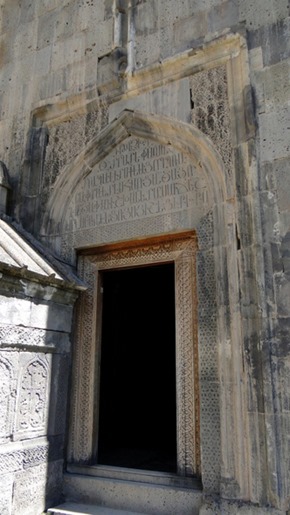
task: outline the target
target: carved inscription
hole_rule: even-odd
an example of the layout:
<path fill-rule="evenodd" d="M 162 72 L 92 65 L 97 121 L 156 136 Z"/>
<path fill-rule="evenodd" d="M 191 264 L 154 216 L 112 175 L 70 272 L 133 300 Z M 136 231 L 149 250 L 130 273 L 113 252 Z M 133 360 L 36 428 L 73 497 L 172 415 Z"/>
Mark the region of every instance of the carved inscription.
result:
<path fill-rule="evenodd" d="M 48 375 L 46 366 L 41 360 L 37 359 L 28 364 L 23 373 L 20 387 L 18 417 L 18 425 L 17 429 L 21 431 L 34 430 L 40 429 L 44 426 L 46 417 L 47 391 L 47 381 Z"/>
<path fill-rule="evenodd" d="M 199 166 L 195 166 L 189 158 L 171 147 L 158 144 L 144 139 L 128 138 L 125 142 L 117 146 L 107 158 L 98 163 L 92 171 L 78 185 L 67 211 L 64 227 L 65 232 L 105 225 L 119 223 L 183 211 L 191 209 L 203 213 L 208 205 L 210 200 L 206 181 Z"/>

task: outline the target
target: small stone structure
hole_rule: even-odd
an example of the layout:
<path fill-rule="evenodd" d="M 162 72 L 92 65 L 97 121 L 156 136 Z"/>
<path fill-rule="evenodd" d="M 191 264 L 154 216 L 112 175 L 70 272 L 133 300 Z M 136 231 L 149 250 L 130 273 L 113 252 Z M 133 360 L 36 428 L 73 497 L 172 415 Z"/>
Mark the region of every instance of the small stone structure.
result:
<path fill-rule="evenodd" d="M 4 0 L 1 4 L 0 63 L 0 214 L 0 286 L 1 300 L 0 323 L 0 513 L 37 515 L 63 501 L 154 514 L 286 514 L 290 510 L 289 395 L 290 354 L 289 251 L 290 240 L 289 165 L 289 118 L 290 14 L 287 0 L 155 0 L 113 0 L 20 2 Z M 98 461 L 103 293 L 103 276 L 111 271 L 166 264 L 174 265 L 176 348 L 176 444 L 177 466 L 175 474 L 106 466 Z"/>
<path fill-rule="evenodd" d="M 46 502 L 52 503 L 58 501 L 62 491 L 62 477 L 65 437 L 67 419 L 66 408 L 63 404 L 63 394 L 67 389 L 70 365 L 70 330 L 74 303 L 78 290 L 83 288 L 82 284 L 69 270 L 55 262 L 51 265 L 41 251 L 41 247 L 31 236 L 27 242 L 23 230 L 6 217 L 0 220 L 0 272 L 1 276 L 0 289 L 0 324 L 1 346 L 0 366 L 1 386 L 0 419 L 0 467 L 1 471 L 0 490 L 0 514 L 19 513 L 25 514 L 40 513 L 46 508 Z"/>

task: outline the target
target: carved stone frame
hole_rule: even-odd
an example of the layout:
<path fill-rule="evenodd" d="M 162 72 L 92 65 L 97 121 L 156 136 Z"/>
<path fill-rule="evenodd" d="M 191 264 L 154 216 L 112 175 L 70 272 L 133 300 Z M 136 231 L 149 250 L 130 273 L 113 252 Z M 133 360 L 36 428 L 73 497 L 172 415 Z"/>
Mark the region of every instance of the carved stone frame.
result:
<path fill-rule="evenodd" d="M 78 266 L 79 274 L 89 287 L 80 300 L 78 308 L 78 321 L 74 356 L 73 389 L 70 431 L 69 463 L 90 464 L 97 460 L 98 400 L 100 360 L 101 326 L 100 319 L 102 307 L 101 292 L 101 271 L 111 269 L 132 267 L 171 262 L 175 265 L 176 344 L 176 389 L 177 411 L 177 460 L 178 476 L 200 476 L 199 397 L 197 324 L 196 275 L 196 260 L 197 240 L 194 232 L 176 235 L 156 237 L 147 240 L 100 246 L 94 250 L 88 250 L 79 255 Z"/>

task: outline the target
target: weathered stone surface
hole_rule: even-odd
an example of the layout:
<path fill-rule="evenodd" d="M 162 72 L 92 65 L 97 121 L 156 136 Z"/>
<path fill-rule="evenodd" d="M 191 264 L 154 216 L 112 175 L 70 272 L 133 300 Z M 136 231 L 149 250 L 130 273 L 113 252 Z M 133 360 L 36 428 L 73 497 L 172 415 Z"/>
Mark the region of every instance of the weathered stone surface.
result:
<path fill-rule="evenodd" d="M 83 476 L 66 474 L 64 477 L 66 496 L 68 500 L 82 502 L 89 498 L 91 499 L 92 503 L 99 504 L 105 507 L 117 508 L 130 511 L 135 511 L 141 503 L 148 514 L 157 515 L 179 512 L 181 515 L 198 514 L 202 499 L 201 492 L 197 490 L 185 489 L 179 489 L 176 487 L 155 486 L 153 489 L 145 483 L 135 482 L 131 485 L 121 481 L 116 481 L 100 478 L 95 478 L 91 477 L 86 481 Z"/>
<path fill-rule="evenodd" d="M 171 117 L 184 122 L 189 122 L 191 118 L 190 95 L 190 84 L 188 79 L 184 79 L 167 85 L 167 86 L 158 88 L 145 94 L 134 97 L 128 99 L 124 99 L 109 106 L 109 122 L 113 121 L 124 109 L 136 110 L 150 113 L 153 112 Z"/>
<path fill-rule="evenodd" d="M 215 500 L 205 498 L 200 513 L 282 514 L 289 511 L 289 279 L 290 275 L 289 144 L 289 6 L 287 0 L 164 0 L 154 1 L 100 0 L 21 2 L 1 1 L 0 56 L 0 157 L 7 165 L 12 187 L 7 210 L 61 259 L 79 267 L 79 272 L 89 288 L 75 315 L 72 308 L 76 295 L 71 282 L 56 284 L 48 272 L 44 275 L 20 250 L 1 238 L 0 319 L 0 467 L 4 478 L 0 485 L 0 513 L 37 515 L 52 503 L 59 504 L 64 440 L 70 439 L 70 459 L 94 461 L 97 444 L 98 363 L 100 292 L 98 282 L 106 266 L 145 266 L 137 243 L 152 237 L 158 248 L 153 265 L 164 260 L 164 237 L 190 231 L 197 238 L 196 261 L 196 284 L 193 269 L 176 263 L 178 331 L 186 345 L 178 345 L 177 388 L 182 413 L 178 419 L 179 456 L 194 443 L 205 494 L 214 494 Z M 98 263 L 79 251 L 123 244 L 128 239 L 130 250 Z M 129 482 L 126 494 L 137 512 L 155 499 L 156 489 L 147 485 L 139 502 Z M 187 489 L 177 506 L 164 496 L 165 512 L 179 513 L 185 498 L 197 498 L 198 513 L 202 493 Z M 86 502 L 101 495 L 82 472 L 76 481 Z M 111 478 L 110 503 L 125 503 L 123 494 Z M 74 363 L 71 400 L 67 396 L 71 358 Z M 66 434 L 67 406 L 71 402 L 70 425 Z M 72 326 L 78 340 L 70 353 Z M 157 514 L 154 502 L 148 510 Z"/>
<path fill-rule="evenodd" d="M 289 12 L 288 17 L 268 25 L 265 25 L 258 29 L 249 32 L 249 44 L 250 48 L 262 47 L 263 51 L 263 62 L 264 66 L 269 66 L 274 65 L 278 62 L 289 58 L 289 38 L 287 37 L 289 33 Z M 284 2 L 277 2 L 281 6 Z M 288 7 L 284 5 L 283 8 Z"/>
<path fill-rule="evenodd" d="M 41 513 L 47 508 L 46 496 L 50 499 L 49 505 L 57 503 L 61 495 L 62 477 L 62 461 L 46 464 L 38 465 L 22 472 L 18 472 L 15 476 L 14 495 L 12 509 L 12 513 L 22 513 L 26 515 L 30 515 L 32 513 Z"/>

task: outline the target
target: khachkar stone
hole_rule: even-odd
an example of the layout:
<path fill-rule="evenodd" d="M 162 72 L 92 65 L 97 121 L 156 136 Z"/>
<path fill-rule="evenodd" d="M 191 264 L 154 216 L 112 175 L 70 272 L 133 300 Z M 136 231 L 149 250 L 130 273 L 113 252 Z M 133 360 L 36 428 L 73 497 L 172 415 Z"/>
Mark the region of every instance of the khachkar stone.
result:
<path fill-rule="evenodd" d="M 85 245 L 89 240 L 93 229 L 98 241 L 112 241 L 144 234 L 144 228 L 148 228 L 150 234 L 172 231 L 183 225 L 187 227 L 193 225 L 192 220 L 197 221 L 207 212 L 211 202 L 209 189 L 201 165 L 195 163 L 185 154 L 172 147 L 156 143 L 151 140 L 132 137 L 120 144 L 104 159 L 95 165 L 91 172 L 81 179 L 72 193 L 63 218 L 61 231 L 65 241 L 70 239 L 70 235 L 74 235 L 75 246 Z"/>
<path fill-rule="evenodd" d="M 18 396 L 17 422 L 16 427 L 17 433 L 37 432 L 45 429 L 47 416 L 48 376 L 48 368 L 47 363 L 38 358 L 35 358 L 26 365 L 20 378 L 20 384 Z"/>

